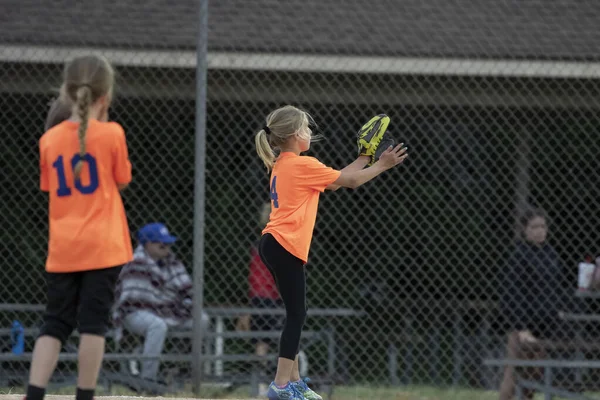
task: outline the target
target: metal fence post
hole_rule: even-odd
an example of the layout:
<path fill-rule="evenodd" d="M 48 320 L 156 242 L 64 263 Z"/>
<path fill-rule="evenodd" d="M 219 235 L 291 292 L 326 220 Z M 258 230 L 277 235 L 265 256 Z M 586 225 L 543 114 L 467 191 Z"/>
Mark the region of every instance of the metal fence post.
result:
<path fill-rule="evenodd" d="M 196 121 L 195 154 L 194 225 L 193 269 L 194 295 L 193 354 L 193 388 L 195 395 L 200 395 L 200 390 L 202 378 L 202 370 L 203 327 L 202 322 L 204 274 L 204 234 L 205 212 L 205 159 L 206 137 L 206 110 L 207 78 L 207 51 L 208 29 L 208 0 L 200 0 L 197 50 L 196 91 Z"/>

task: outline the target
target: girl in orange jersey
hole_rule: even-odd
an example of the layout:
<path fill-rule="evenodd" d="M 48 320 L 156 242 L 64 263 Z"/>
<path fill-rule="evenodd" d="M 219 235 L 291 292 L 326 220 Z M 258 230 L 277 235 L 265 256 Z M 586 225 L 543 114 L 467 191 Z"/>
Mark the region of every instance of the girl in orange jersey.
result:
<path fill-rule="evenodd" d="M 61 347 L 76 327 L 80 333 L 78 364 L 77 400 L 92 400 L 103 356 L 110 311 L 114 300 L 114 288 L 122 265 L 132 260 L 131 240 L 120 192 L 131 182 L 131 168 L 123 129 L 119 124 L 106 121 L 114 84 L 114 70 L 106 59 L 94 55 L 75 59 L 66 65 L 60 99 L 55 102 L 48 115 L 47 124 L 50 129 L 40 138 L 40 188 L 49 193 L 49 240 L 46 267 L 48 284 L 47 303 L 44 322 L 34 348 L 26 400 L 41 400 L 45 394 L 45 389 L 57 363 Z M 69 118 L 59 123 L 64 106 L 71 104 L 72 108 Z"/>
<path fill-rule="evenodd" d="M 293 106 L 285 106 L 274 111 L 267 116 L 265 126 L 255 136 L 256 151 L 268 170 L 272 170 L 270 179 L 271 207 L 270 219 L 264 230 L 259 246 L 260 257 L 274 277 L 286 310 L 286 320 L 281 337 L 278 364 L 275 380 L 270 384 L 267 396 L 270 400 L 295 399 L 322 400 L 322 398 L 308 387 L 305 380 L 300 379 L 298 361 L 300 337 L 306 314 L 306 285 L 305 268 L 317 213 L 319 194 L 326 189 L 335 190 L 341 187 L 356 188 L 371 180 L 383 172 L 403 162 L 408 154 L 402 144 L 384 151 L 377 162 L 365 169 L 370 157 L 362 156 L 340 171 L 328 167 L 312 157 L 299 155 L 309 149 L 312 137 L 309 123 L 313 120 L 307 113 Z M 279 157 L 275 156 L 274 149 L 280 149 Z"/>

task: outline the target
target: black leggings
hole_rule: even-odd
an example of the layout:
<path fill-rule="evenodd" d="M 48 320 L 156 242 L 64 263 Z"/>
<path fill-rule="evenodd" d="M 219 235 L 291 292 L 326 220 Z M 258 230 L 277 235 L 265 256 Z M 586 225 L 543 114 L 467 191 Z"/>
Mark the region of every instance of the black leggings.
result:
<path fill-rule="evenodd" d="M 279 357 L 294 360 L 299 351 L 301 332 L 307 315 L 306 294 L 306 279 L 304 263 L 298 258 L 292 255 L 279 244 L 273 236 L 268 233 L 262 236 L 259 246 L 259 253 L 262 260 L 273 276 L 286 309 L 286 319 L 280 341 Z"/>

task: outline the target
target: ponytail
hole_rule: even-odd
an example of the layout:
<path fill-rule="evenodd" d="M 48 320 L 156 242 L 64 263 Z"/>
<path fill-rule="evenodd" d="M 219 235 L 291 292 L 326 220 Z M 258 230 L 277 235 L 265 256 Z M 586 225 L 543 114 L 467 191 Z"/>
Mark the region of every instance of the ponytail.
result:
<path fill-rule="evenodd" d="M 288 105 L 272 111 L 266 118 L 264 127 L 255 135 L 255 143 L 257 152 L 269 172 L 272 169 L 275 163 L 276 156 L 273 148 L 278 148 L 279 150 L 292 138 L 299 135 L 312 140 L 309 125 L 312 119 L 306 112 L 292 106 Z"/>
<path fill-rule="evenodd" d="M 79 151 L 80 159 L 75 166 L 74 171 L 75 180 L 79 180 L 83 165 L 83 160 L 86 154 L 86 148 L 85 139 L 89 121 L 89 117 L 92 100 L 92 91 L 89 85 L 81 85 L 76 92 L 76 109 L 80 122 L 78 131 L 79 147 Z"/>
<path fill-rule="evenodd" d="M 255 144 L 257 153 L 261 160 L 262 160 L 268 171 L 272 169 L 275 162 L 275 154 L 271 146 L 267 137 L 267 133 L 265 129 L 261 129 L 255 136 Z"/>

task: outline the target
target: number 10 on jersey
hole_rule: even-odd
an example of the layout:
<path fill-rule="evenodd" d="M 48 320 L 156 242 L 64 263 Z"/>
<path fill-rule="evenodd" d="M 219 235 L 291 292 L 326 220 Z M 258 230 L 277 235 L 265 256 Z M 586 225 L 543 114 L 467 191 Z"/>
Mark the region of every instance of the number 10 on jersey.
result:
<path fill-rule="evenodd" d="M 77 191 L 83 194 L 92 194 L 98 189 L 99 185 L 98 169 L 96 160 L 91 154 L 86 154 L 82 159 L 79 154 L 75 154 L 71 159 L 69 163 L 73 171 L 80 160 L 88 164 L 89 170 L 90 182 L 85 186 L 80 180 L 76 180 L 74 185 Z M 56 170 L 58 177 L 58 183 L 57 196 L 62 197 L 72 195 L 71 189 L 67 183 L 65 172 L 65 165 L 63 155 L 59 155 L 52 165 Z"/>
<path fill-rule="evenodd" d="M 270 192 L 270 197 L 273 202 L 273 207 L 275 208 L 279 208 L 278 197 L 276 186 L 277 176 L 273 176 L 271 183 Z"/>

